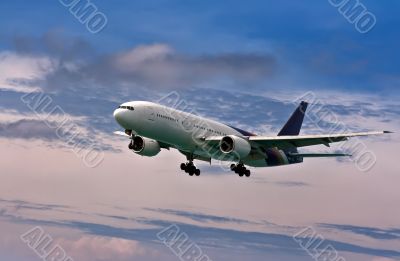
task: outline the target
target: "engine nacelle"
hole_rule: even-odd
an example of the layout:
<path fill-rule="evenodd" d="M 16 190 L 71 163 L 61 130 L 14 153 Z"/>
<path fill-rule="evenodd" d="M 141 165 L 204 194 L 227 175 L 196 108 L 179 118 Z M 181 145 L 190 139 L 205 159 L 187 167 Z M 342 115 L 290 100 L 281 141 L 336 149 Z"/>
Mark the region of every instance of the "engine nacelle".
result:
<path fill-rule="evenodd" d="M 160 151 L 160 147 L 159 143 L 155 140 L 154 140 L 139 136 L 135 136 L 132 140 L 132 141 L 129 147 L 132 150 L 136 153 L 142 156 L 152 157 L 157 155 Z"/>
<path fill-rule="evenodd" d="M 223 137 L 220 143 L 220 149 L 223 153 L 232 155 L 233 157 L 237 158 L 242 159 L 246 157 L 250 154 L 251 150 L 251 146 L 249 142 L 247 140 L 237 136 L 233 135 L 231 135 Z"/>

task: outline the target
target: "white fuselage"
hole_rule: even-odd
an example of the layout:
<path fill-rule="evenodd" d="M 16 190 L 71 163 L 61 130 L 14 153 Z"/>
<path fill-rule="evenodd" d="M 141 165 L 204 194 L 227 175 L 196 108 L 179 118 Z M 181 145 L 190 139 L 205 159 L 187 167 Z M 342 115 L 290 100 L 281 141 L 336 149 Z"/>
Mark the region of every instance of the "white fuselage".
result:
<path fill-rule="evenodd" d="M 126 130 L 131 130 L 134 134 L 155 140 L 187 153 L 192 153 L 207 158 L 220 159 L 224 156 L 220 150 L 210 150 L 203 142 L 205 138 L 213 136 L 222 136 L 233 135 L 245 138 L 243 134 L 235 129 L 224 124 L 189 113 L 181 111 L 154 103 L 141 101 L 123 103 L 113 114 L 118 123 Z M 243 160 L 247 165 L 260 167 L 267 166 L 265 159 L 259 155 L 250 154 L 247 158 Z"/>

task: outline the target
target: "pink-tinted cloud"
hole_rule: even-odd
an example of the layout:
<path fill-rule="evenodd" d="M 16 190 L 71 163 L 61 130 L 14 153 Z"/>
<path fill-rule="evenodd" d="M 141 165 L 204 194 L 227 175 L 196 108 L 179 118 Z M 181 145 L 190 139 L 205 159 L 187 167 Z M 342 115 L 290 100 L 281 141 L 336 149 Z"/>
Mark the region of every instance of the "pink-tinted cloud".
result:
<path fill-rule="evenodd" d="M 110 237 L 88 236 L 83 236 L 76 240 L 66 239 L 61 239 L 57 240 L 57 243 L 64 248 L 67 253 L 76 260 L 90 260 L 94 261 L 107 260 L 123 261 L 134 260 L 135 257 L 140 256 L 156 256 L 157 252 L 143 246 L 137 241 L 128 240 Z"/>

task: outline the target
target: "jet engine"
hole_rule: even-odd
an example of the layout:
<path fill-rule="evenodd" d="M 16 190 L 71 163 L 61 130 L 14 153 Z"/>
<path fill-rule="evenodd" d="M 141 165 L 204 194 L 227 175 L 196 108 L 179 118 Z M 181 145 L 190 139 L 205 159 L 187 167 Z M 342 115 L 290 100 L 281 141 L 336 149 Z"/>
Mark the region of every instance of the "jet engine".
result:
<path fill-rule="evenodd" d="M 233 135 L 229 135 L 222 138 L 222 139 L 219 146 L 221 151 L 226 154 L 229 154 L 236 158 L 242 159 L 246 157 L 250 154 L 251 150 L 251 146 L 249 142 L 247 140 L 237 136 Z"/>
<path fill-rule="evenodd" d="M 133 150 L 136 153 L 142 156 L 152 157 L 157 155 L 160 151 L 160 147 L 159 143 L 155 140 L 154 140 L 139 136 L 135 136 L 129 145 L 129 149 Z"/>

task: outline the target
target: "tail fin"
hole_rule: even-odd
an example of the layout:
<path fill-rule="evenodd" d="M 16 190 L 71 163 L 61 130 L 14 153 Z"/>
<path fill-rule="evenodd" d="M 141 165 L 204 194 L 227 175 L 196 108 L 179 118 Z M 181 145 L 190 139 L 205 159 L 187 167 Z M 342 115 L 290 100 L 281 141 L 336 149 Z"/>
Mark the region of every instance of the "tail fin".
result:
<path fill-rule="evenodd" d="M 302 101 L 298 107 L 278 134 L 278 136 L 295 136 L 299 135 L 302 125 L 304 118 L 305 113 L 308 105 L 308 103 L 304 101 Z"/>

